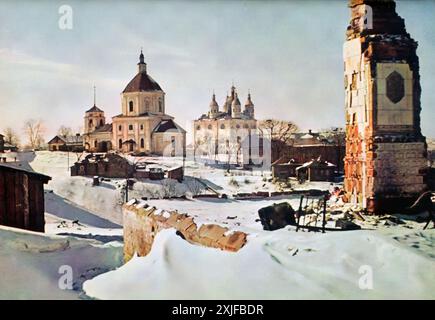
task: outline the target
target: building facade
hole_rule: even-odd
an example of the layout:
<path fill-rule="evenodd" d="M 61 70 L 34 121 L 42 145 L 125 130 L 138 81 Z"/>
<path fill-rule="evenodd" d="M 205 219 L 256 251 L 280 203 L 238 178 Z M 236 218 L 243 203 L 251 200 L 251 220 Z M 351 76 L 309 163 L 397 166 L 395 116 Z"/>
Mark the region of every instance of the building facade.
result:
<path fill-rule="evenodd" d="M 47 184 L 51 179 L 50 177 L 9 164 L 0 164 L 0 225 L 2 225 L 40 232 L 44 232 L 45 228 L 45 221 L 44 214 L 45 210 L 44 195 L 44 184 Z"/>
<path fill-rule="evenodd" d="M 82 152 L 84 148 L 83 145 L 83 138 L 84 137 L 79 134 L 76 135 L 68 136 L 57 135 L 54 137 L 47 143 L 49 151 L 63 151 Z"/>
<path fill-rule="evenodd" d="M 347 40 L 344 46 L 344 80 L 346 96 L 345 110 L 346 114 L 345 192 L 351 201 L 359 204 L 370 212 L 379 212 L 379 210 L 394 210 L 406 207 L 412 200 L 426 188 L 423 179 L 426 163 L 426 144 L 420 128 L 420 97 L 421 93 L 419 69 L 419 61 L 416 53 L 417 43 L 406 31 L 404 20 L 396 12 L 396 3 L 391 0 L 352 0 L 348 3 L 351 10 L 351 22 L 347 30 Z"/>
<path fill-rule="evenodd" d="M 4 150 L 4 143 L 5 145 L 4 137 L 1 133 L 0 135 L 0 152 L 3 152 Z"/>
<path fill-rule="evenodd" d="M 145 153 L 169 156 L 181 156 L 185 155 L 186 131 L 174 121 L 174 117 L 166 114 L 165 93 L 160 86 L 148 73 L 143 53 L 141 52 L 138 65 L 138 73 L 128 84 L 121 94 L 121 114 L 112 117 L 112 124 L 107 124 L 104 111 L 95 105 L 85 113 L 85 125 L 84 142 L 87 150 L 104 152 L 110 150 L 125 152 Z"/>
<path fill-rule="evenodd" d="M 261 154 L 257 132 L 257 120 L 255 119 L 254 106 L 249 92 L 243 111 L 235 86 L 231 86 L 231 94 L 227 96 L 221 110 L 216 100 L 215 94 L 213 94 L 208 113 L 203 115 L 198 119 L 194 121 L 194 140 L 195 156 L 204 157 L 223 162 L 228 162 L 240 164 L 251 164 L 256 162 Z"/>

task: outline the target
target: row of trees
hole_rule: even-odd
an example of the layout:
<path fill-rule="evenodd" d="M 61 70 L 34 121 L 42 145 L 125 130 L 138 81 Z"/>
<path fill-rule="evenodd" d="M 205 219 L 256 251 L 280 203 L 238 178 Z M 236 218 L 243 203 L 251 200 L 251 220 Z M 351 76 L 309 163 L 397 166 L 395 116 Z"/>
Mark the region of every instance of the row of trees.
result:
<path fill-rule="evenodd" d="M 44 146 L 45 142 L 44 136 L 46 132 L 46 128 L 42 120 L 28 119 L 30 120 L 25 121 L 24 125 L 22 129 L 23 136 L 26 140 L 22 145 L 19 133 L 10 127 L 5 128 L 3 132 L 5 142 L 17 147 L 21 146 L 25 148 L 35 149 L 39 149 Z M 74 134 L 72 129 L 68 127 L 62 125 L 58 130 L 57 134 L 61 136 L 70 136 Z"/>

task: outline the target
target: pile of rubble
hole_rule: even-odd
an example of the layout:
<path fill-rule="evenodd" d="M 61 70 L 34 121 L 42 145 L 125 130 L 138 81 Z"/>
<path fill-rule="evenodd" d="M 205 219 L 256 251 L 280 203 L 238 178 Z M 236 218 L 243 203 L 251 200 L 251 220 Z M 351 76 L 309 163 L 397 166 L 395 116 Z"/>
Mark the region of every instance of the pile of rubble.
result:
<path fill-rule="evenodd" d="M 394 227 L 398 226 L 411 229 L 426 229 L 432 220 L 435 227 L 435 214 L 433 200 L 429 191 L 422 195 L 411 208 L 405 208 L 403 213 L 395 215 L 386 214 L 370 215 L 365 212 L 359 205 L 355 205 L 345 202 L 345 196 L 341 189 L 335 188 L 330 196 L 307 198 L 301 197 L 300 205 L 297 210 L 291 207 L 290 203 L 284 202 L 260 209 L 258 213 L 264 230 L 276 230 L 289 225 L 297 226 L 297 229 L 306 229 L 310 231 L 317 231 L 375 229 L 385 227 Z"/>

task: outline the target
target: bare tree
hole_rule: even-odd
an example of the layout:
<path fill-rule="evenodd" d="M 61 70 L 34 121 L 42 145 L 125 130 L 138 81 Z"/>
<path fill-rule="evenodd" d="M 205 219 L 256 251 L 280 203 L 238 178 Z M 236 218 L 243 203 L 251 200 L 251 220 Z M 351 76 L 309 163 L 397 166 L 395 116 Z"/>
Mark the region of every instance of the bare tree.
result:
<path fill-rule="evenodd" d="M 191 177 L 193 178 L 187 179 L 186 178 L 185 183 L 187 187 L 187 188 L 192 195 L 193 196 L 200 195 L 204 188 L 204 186 L 197 178 Z"/>
<path fill-rule="evenodd" d="M 162 190 L 162 194 L 163 198 L 170 198 L 175 196 L 176 194 L 176 188 L 178 183 L 176 180 L 172 179 L 165 179 L 161 181 Z"/>
<path fill-rule="evenodd" d="M 284 154 L 285 149 L 293 144 L 294 138 L 293 139 L 294 134 L 300 130 L 297 125 L 290 121 L 277 120 L 273 119 L 268 119 L 260 122 L 259 127 L 260 132 L 265 136 L 269 136 L 271 141 L 272 147 L 272 159 L 276 159 L 280 157 Z"/>
<path fill-rule="evenodd" d="M 321 135 L 322 139 L 324 140 L 325 144 L 331 144 L 335 146 L 336 146 L 337 160 L 337 171 L 342 171 L 342 159 L 344 156 L 344 154 L 342 154 L 342 149 L 346 142 L 345 143 L 346 135 L 345 130 L 342 128 L 338 128 L 334 127 L 324 130 L 322 130 Z"/>
<path fill-rule="evenodd" d="M 37 149 L 41 147 L 44 143 L 44 139 L 43 135 L 45 131 L 45 128 L 43 123 L 42 120 L 28 119 L 25 123 L 23 128 L 24 132 L 27 136 L 29 146 L 33 149 Z"/>
<path fill-rule="evenodd" d="M 19 136 L 18 135 L 12 128 L 8 127 L 4 130 L 4 134 L 3 132 L 5 142 L 10 144 L 14 146 L 19 146 L 20 142 Z"/>
<path fill-rule="evenodd" d="M 67 127 L 63 125 L 58 129 L 58 135 L 63 137 L 72 136 L 73 134 L 73 130 L 69 127 Z"/>

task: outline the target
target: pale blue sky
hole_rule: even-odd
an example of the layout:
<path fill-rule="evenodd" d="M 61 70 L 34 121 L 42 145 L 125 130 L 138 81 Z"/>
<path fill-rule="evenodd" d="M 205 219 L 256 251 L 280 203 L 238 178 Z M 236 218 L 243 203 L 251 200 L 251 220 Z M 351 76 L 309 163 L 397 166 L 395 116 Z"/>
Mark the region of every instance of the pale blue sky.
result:
<path fill-rule="evenodd" d="M 143 46 L 149 73 L 158 81 L 166 93 L 166 110 L 186 129 L 190 129 L 189 121 L 207 111 L 213 88 L 220 106 L 233 80 L 243 103 L 250 88 L 258 119 L 269 117 L 292 120 L 304 129 L 344 125 L 344 98 L 342 48 L 349 15 L 347 0 L 325 1 L 70 1 L 0 1 L 0 130 L 9 125 L 20 131 L 25 118 L 43 118 L 47 126 L 47 139 L 63 124 L 76 128 L 82 125 L 84 112 L 92 105 L 93 84 L 97 85 L 97 105 L 104 109 L 108 118 L 120 112 L 120 93 L 135 74 L 140 47 Z M 398 12 L 406 21 L 407 30 L 419 43 L 422 89 L 422 128 L 425 135 L 435 138 L 435 1 L 421 1 L 401 0 L 398 4 Z M 58 7 L 67 3 L 73 8 L 74 28 L 66 31 L 58 28 Z"/>

